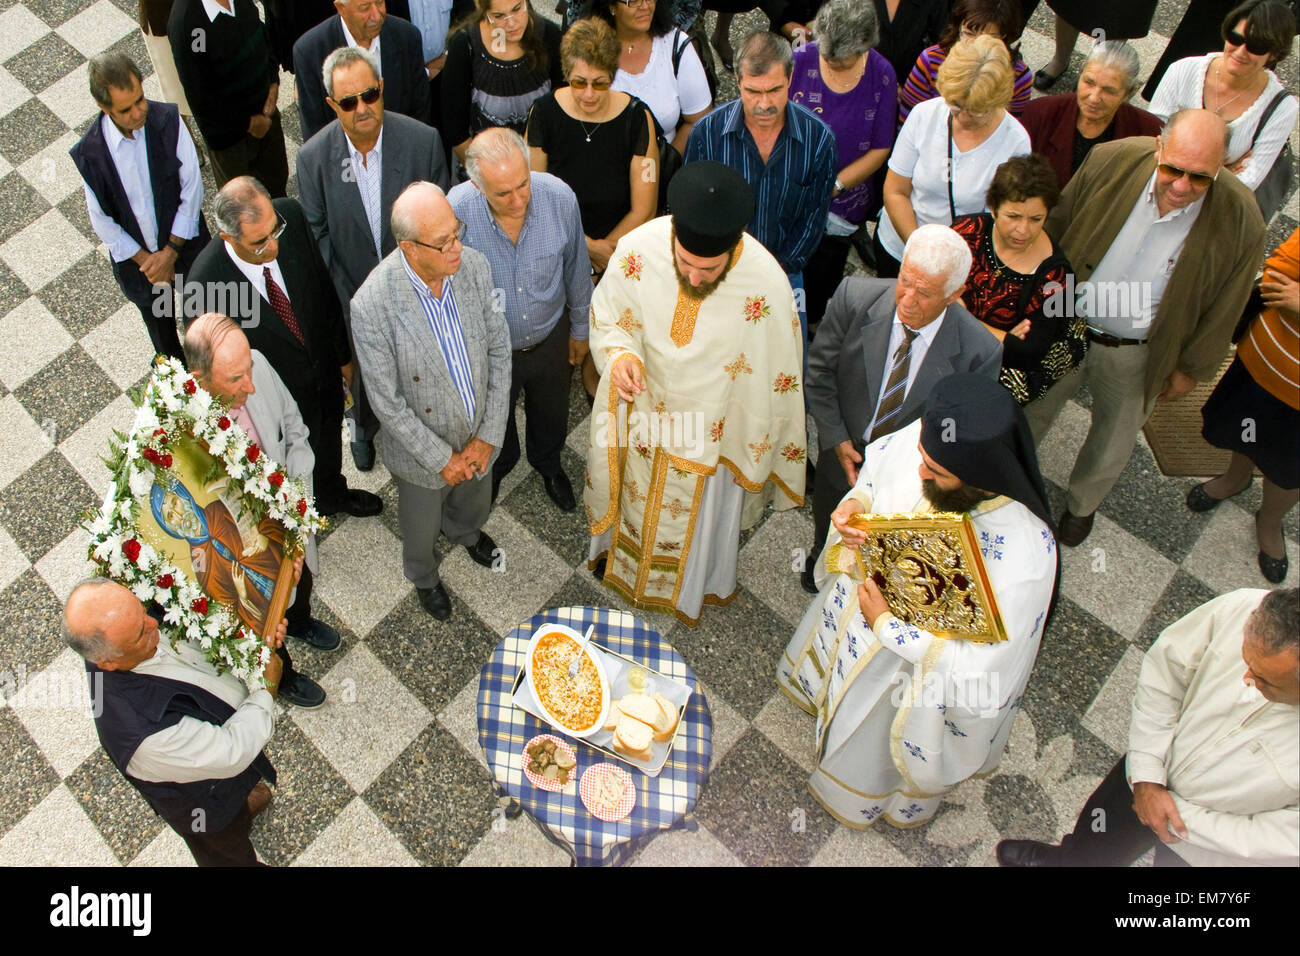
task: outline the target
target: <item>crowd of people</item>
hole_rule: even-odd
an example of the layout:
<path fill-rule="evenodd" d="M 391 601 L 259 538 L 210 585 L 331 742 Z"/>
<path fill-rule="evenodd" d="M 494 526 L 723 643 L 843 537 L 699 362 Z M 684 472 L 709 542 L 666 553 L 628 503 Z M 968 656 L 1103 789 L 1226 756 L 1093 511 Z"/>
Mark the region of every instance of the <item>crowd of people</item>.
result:
<path fill-rule="evenodd" d="M 403 572 L 434 621 L 453 615 L 439 572 L 441 534 L 489 569 L 500 552 L 483 529 L 505 478 L 525 456 L 559 512 L 585 511 L 591 572 L 636 607 L 669 613 L 689 625 L 735 596 L 741 530 L 811 494 L 815 529 L 800 582 L 815 597 L 777 666 L 779 686 L 818 720 L 813 794 L 846 826 L 924 824 L 954 785 L 998 765 L 1060 587 L 1060 548 L 1082 544 L 1154 407 L 1217 377 L 1232 340 L 1238 353 L 1204 410 L 1206 440 L 1233 453 L 1228 471 L 1189 492 L 1188 508 L 1205 512 L 1265 475 L 1257 523 L 1260 573 L 1276 585 L 1288 572 L 1281 527 L 1300 490 L 1300 263 L 1294 233 L 1264 265 L 1266 220 L 1294 162 L 1285 146 L 1299 109 L 1272 71 L 1296 36 L 1295 12 L 1280 0 L 1248 0 L 1222 13 L 1217 49 L 1169 62 L 1146 110 L 1130 103 L 1142 79 L 1130 38 L 1145 35 L 1155 5 L 1049 3 L 1057 17 L 1057 57 L 1033 74 L 1018 49 L 1032 3 L 1021 0 L 833 0 L 762 4 L 773 26 L 731 44 L 730 17 L 756 4 L 718 0 L 712 36 L 690 0 L 565 0 L 562 29 L 523 0 L 426 0 L 266 3 L 266 23 L 250 0 L 141 0 L 141 22 L 165 100 L 145 100 L 140 65 L 115 52 L 90 61 L 90 94 L 103 112 L 71 151 L 123 294 L 139 307 L 157 356 L 176 358 L 291 475 L 309 480 L 322 515 L 378 516 L 382 499 L 348 486 L 342 471 L 343 423 L 359 471 L 381 459 L 396 483 Z M 1172 626 L 1149 652 L 1138 691 L 1130 750 L 1092 800 L 1127 823 L 1102 840 L 1081 824 L 1061 848 L 1009 840 L 998 851 L 1006 866 L 1126 862 L 1158 843 L 1158 861 L 1297 862 L 1298 596 L 1294 590 L 1227 594 Z M 310 612 L 316 549 L 309 545 L 262 689 L 251 691 L 159 635 L 156 611 L 102 578 L 79 585 L 67 602 L 64 636 L 106 680 L 99 734 L 109 757 L 206 864 L 256 864 L 248 832 L 276 777 L 261 751 L 274 729 L 272 698 L 303 708 L 322 705 L 325 691 L 291 666 L 288 638 L 331 651 L 340 635 Z M 933 511 L 968 516 L 1006 632 L 1001 644 L 956 640 L 896 617 L 876 580 L 834 561 L 866 540 L 860 516 Z M 1051 515 L 1035 450 L 1060 410 L 1086 382 L 1091 423 L 1069 479 L 1066 512 Z M 561 462 L 575 369 L 592 404 L 586 470 L 577 493 Z M 293 72 L 302 137 L 292 198 L 278 96 L 282 69 Z M 1107 32 L 1087 53 L 1075 92 L 1032 98 L 1064 73 L 1079 30 Z M 179 275 L 258 307 L 242 316 L 187 288 L 183 310 L 169 309 Z M 978 702 L 954 699 L 954 681 L 976 675 L 988 685 Z M 738 99 L 719 104 L 713 53 L 738 86 Z M 199 144 L 219 188 L 205 218 Z M 844 274 L 854 250 L 870 276 Z"/>

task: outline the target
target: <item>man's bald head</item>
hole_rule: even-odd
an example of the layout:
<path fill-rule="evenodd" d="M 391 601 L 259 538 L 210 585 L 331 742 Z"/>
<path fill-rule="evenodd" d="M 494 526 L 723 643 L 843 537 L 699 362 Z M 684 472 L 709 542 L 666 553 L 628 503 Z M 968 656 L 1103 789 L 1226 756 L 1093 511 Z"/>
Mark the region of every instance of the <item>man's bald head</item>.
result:
<path fill-rule="evenodd" d="M 1158 208 L 1162 216 L 1187 207 L 1203 198 L 1217 176 L 1226 158 L 1227 131 L 1223 120 L 1214 112 L 1202 109 L 1187 109 L 1173 115 L 1161 135 L 1157 137 L 1155 193 Z"/>
<path fill-rule="evenodd" d="M 252 382 L 251 349 L 246 336 L 237 323 L 221 313 L 209 312 L 198 317 L 186 329 L 183 345 L 187 366 L 207 391 L 229 403 L 232 409 L 240 408 L 254 391 Z"/>
<path fill-rule="evenodd" d="M 1227 125 L 1216 112 L 1205 109 L 1184 109 L 1173 114 L 1166 124 L 1160 138 L 1167 149 L 1176 142 L 1181 148 L 1203 151 L 1210 162 L 1217 160 L 1221 165 L 1227 159 L 1228 136 Z"/>
<path fill-rule="evenodd" d="M 459 234 L 459 222 L 443 192 L 437 185 L 429 182 L 417 182 L 407 187 L 394 202 L 391 217 L 392 232 L 410 266 L 431 289 L 439 289 L 442 280 L 459 270 L 463 248 L 457 241 Z"/>
<path fill-rule="evenodd" d="M 157 624 L 145 613 L 142 605 L 129 590 L 121 585 L 103 578 L 93 578 L 82 581 L 74 588 L 65 606 L 63 621 L 63 634 L 65 642 L 85 659 L 107 670 L 128 670 L 152 656 L 157 646 L 158 635 Z"/>

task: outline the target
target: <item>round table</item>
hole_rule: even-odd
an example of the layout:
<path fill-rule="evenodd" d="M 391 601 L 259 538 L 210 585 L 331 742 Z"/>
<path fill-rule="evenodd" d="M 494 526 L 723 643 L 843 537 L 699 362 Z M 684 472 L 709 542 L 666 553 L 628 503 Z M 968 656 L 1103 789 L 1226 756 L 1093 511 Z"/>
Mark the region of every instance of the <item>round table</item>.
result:
<path fill-rule="evenodd" d="M 498 644 L 481 673 L 477 703 L 478 735 L 486 760 L 502 792 L 520 805 L 541 825 L 544 833 L 572 854 L 577 865 L 615 865 L 622 862 L 638 844 L 659 831 L 676 827 L 696 829 L 690 814 L 707 777 L 711 751 L 711 715 L 694 675 L 683 659 L 659 634 L 634 615 L 619 610 L 591 607 L 566 607 L 541 612 L 516 627 Z M 547 732 L 565 736 L 512 703 L 512 693 L 525 661 L 528 641 L 538 627 L 546 623 L 561 623 L 582 633 L 594 622 L 592 641 L 688 685 L 692 691 L 669 758 L 658 777 L 649 777 L 639 770 L 568 736 L 577 756 L 577 780 L 592 765 L 609 761 L 629 772 L 636 788 L 636 805 L 629 816 L 615 823 L 605 822 L 591 815 L 582 803 L 574 782 L 562 792 L 550 792 L 534 787 L 523 774 L 524 746 L 536 735 Z"/>

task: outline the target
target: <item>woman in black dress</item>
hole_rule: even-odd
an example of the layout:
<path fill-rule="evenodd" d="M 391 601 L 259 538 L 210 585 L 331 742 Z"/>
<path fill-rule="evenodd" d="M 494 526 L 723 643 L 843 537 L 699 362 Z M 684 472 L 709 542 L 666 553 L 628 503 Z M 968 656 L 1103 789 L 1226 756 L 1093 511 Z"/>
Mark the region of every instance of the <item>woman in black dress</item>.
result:
<path fill-rule="evenodd" d="M 560 33 L 556 25 L 534 13 L 528 0 L 476 0 L 475 10 L 464 25 L 453 29 L 448 45 L 447 58 L 442 74 L 442 110 L 444 139 L 453 146 L 457 158 L 462 162 L 472 136 L 490 127 L 507 127 L 523 133 L 532 103 L 564 84 L 559 55 Z"/>
<path fill-rule="evenodd" d="M 1079 33 L 1084 32 L 1099 40 L 1136 39 L 1147 36 L 1159 0 L 1046 0 L 1055 14 L 1055 50 L 1053 59 L 1033 75 L 1035 89 L 1046 90 L 1056 83 L 1069 67 L 1072 53 Z"/>
<path fill-rule="evenodd" d="M 1003 342 L 1003 363 L 999 379 L 1022 406 L 1038 398 L 1078 365 L 1088 349 L 1083 318 L 1066 316 L 1065 289 L 1071 266 L 1043 228 L 1047 215 L 1061 196 L 1054 170 L 1044 157 L 1034 154 L 1012 158 L 997 168 L 987 195 L 988 212 L 957 217 L 952 226 L 969 244 L 974 257 L 963 297 L 966 308 Z"/>

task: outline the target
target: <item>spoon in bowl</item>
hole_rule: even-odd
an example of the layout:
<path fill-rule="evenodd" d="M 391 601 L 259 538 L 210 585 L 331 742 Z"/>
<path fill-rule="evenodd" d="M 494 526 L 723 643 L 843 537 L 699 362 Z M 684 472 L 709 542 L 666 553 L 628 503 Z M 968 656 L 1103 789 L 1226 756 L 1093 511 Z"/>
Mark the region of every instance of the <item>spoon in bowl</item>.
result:
<path fill-rule="evenodd" d="M 582 640 L 579 645 L 578 652 L 574 657 L 569 666 L 567 675 L 570 680 L 574 679 L 577 674 L 581 658 L 585 648 L 590 639 L 594 629 L 594 621 L 588 628 Z"/>

